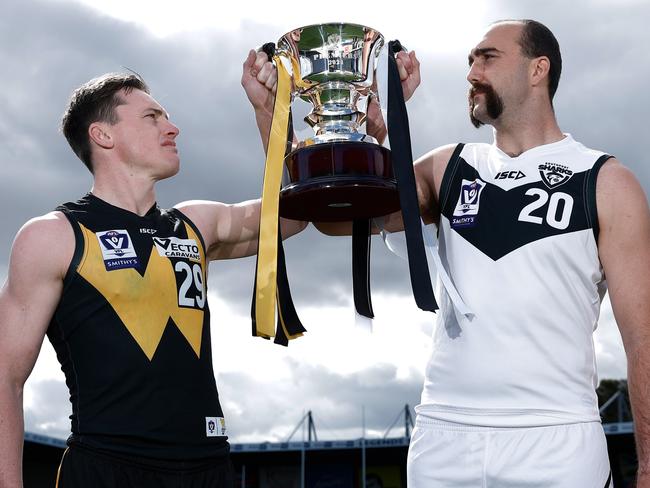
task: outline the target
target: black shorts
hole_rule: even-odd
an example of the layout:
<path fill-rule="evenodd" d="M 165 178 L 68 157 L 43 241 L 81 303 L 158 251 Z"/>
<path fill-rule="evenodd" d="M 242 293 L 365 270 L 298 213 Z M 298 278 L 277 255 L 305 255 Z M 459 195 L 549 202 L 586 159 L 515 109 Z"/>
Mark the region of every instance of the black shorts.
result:
<path fill-rule="evenodd" d="M 89 449 L 78 445 L 73 445 L 66 450 L 62 459 L 57 477 L 56 488 L 233 488 L 234 484 L 232 463 L 228 457 L 197 462 L 159 461 L 129 457 L 122 457 Z"/>

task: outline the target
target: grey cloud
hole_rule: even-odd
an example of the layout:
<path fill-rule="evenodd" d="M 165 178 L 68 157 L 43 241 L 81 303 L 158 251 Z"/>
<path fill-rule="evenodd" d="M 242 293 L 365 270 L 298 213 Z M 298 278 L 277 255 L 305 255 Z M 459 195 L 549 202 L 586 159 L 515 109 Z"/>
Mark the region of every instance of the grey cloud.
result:
<path fill-rule="evenodd" d="M 299 312 L 302 306 L 344 306 L 350 303 L 352 292 L 351 237 L 328 237 L 311 228 L 283 242 L 287 259 L 287 269 L 292 295 Z M 255 266 L 255 258 L 247 258 L 242 260 L 213 262 L 210 268 L 210 289 L 230 301 L 234 307 L 243 307 L 247 310 L 250 305 Z M 371 293 L 389 292 L 399 294 L 411 294 L 411 288 L 407 261 L 389 252 L 384 245 L 379 236 L 373 236 L 371 248 Z"/>
<path fill-rule="evenodd" d="M 419 372 L 414 372 L 406 379 L 397 379 L 395 365 L 382 364 L 348 375 L 337 374 L 323 367 L 289 361 L 292 374 L 290 379 L 270 384 L 244 374 L 236 373 L 219 374 L 218 379 L 221 397 L 227 399 L 224 408 L 230 431 L 236 433 L 235 442 L 239 438 L 248 438 L 253 435 L 267 436 L 265 440 L 274 441 L 286 440 L 300 420 L 300 409 L 312 411 L 319 436 L 329 439 L 345 436 L 360 437 L 362 428 L 362 406 L 364 407 L 366 429 L 380 435 L 384 434 L 406 403 L 412 407 L 418 403 L 423 378 Z M 400 436 L 399 432 L 391 430 L 391 436 Z M 292 439 L 300 441 L 300 436 Z"/>
<path fill-rule="evenodd" d="M 70 433 L 70 422 L 69 417 L 71 414 L 68 391 L 64 381 L 51 379 L 35 382 L 30 390 L 34 396 L 32 404 L 29 408 L 25 408 L 24 415 L 25 427 L 27 431 L 37 431 L 53 437 L 63 438 L 67 438 Z"/>

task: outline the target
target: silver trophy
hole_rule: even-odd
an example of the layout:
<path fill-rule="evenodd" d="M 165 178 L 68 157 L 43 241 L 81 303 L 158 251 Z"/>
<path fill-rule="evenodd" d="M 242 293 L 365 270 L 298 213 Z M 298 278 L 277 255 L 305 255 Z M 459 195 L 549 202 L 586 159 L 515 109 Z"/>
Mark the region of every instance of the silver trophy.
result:
<path fill-rule="evenodd" d="M 298 142 L 297 148 L 285 157 L 285 175 L 280 196 L 280 214 L 288 218 L 313 221 L 343 221 L 380 216 L 399 210 L 399 198 L 390 158 L 390 151 L 364 131 L 369 97 L 378 96 L 377 63 L 385 43 L 382 35 L 374 29 L 356 24 L 330 23 L 308 26 L 293 30 L 281 37 L 277 43 L 276 52 L 282 54 L 292 79 L 292 98 L 298 97 L 311 103 L 313 109 L 304 119 L 314 130 L 314 135 Z"/>
<path fill-rule="evenodd" d="M 294 29 L 280 38 L 276 45 L 268 43 L 262 48 L 274 61 L 278 70 L 278 81 L 269 140 L 261 204 L 260 231 L 254 298 L 251 311 L 255 335 L 276 336 L 276 342 L 284 344 L 304 331 L 291 300 L 277 215 L 287 218 L 317 222 L 352 221 L 352 262 L 354 301 L 357 312 L 368 317 L 373 316 L 369 285 L 370 219 L 400 210 L 406 236 L 410 272 L 415 299 L 420 308 L 432 311 L 436 309 L 424 248 L 408 128 L 408 119 L 395 55 L 400 49 L 399 41 L 385 42 L 383 36 L 374 29 L 357 24 L 329 23 Z M 294 135 L 292 130 L 291 103 L 296 97 L 308 101 L 312 109 L 304 119 L 315 130 L 312 136 L 298 142 L 293 150 Z M 386 107 L 393 153 L 365 131 L 370 119 L 383 138 L 387 132 L 379 105 Z M 380 105 L 369 104 L 372 97 L 377 97 Z M 278 326 L 274 332 L 277 298 Z M 369 117 L 369 107 L 377 111 Z M 385 63 L 381 71 L 382 53 Z M 386 100 L 382 100 L 382 93 L 387 93 Z"/>

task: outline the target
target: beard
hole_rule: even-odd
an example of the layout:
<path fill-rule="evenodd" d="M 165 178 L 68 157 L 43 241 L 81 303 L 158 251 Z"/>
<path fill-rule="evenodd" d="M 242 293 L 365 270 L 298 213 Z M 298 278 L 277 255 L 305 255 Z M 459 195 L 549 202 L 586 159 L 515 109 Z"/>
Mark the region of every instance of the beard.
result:
<path fill-rule="evenodd" d="M 474 116 L 474 107 L 475 109 L 474 96 L 478 93 L 482 93 L 485 95 L 486 107 L 488 117 L 493 120 L 497 119 L 502 114 L 504 107 L 503 100 L 490 85 L 477 83 L 470 88 L 468 95 L 470 120 L 474 127 L 478 128 L 485 124 Z"/>

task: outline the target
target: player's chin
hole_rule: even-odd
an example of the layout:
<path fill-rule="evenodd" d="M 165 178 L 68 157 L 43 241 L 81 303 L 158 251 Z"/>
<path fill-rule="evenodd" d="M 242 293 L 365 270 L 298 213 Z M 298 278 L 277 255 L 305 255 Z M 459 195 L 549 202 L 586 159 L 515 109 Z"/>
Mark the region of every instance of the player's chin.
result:
<path fill-rule="evenodd" d="M 485 125 L 485 123 L 482 119 L 481 114 L 480 112 L 476 110 L 476 106 L 475 105 L 471 105 L 469 111 L 469 115 L 470 121 L 474 127 L 478 129 L 479 128 L 484 125 Z"/>
<path fill-rule="evenodd" d="M 178 157 L 174 159 L 169 161 L 168 160 L 166 165 L 162 168 L 160 168 L 159 177 L 158 179 L 164 179 L 169 178 L 176 175 L 180 169 L 180 161 Z"/>

